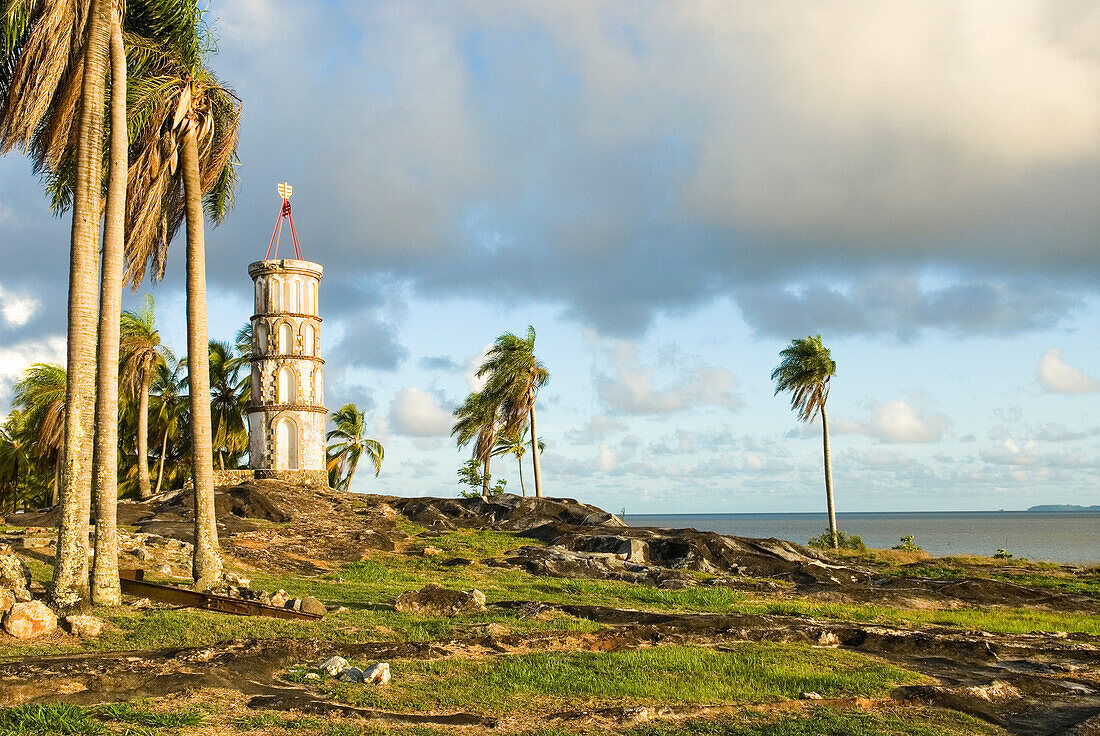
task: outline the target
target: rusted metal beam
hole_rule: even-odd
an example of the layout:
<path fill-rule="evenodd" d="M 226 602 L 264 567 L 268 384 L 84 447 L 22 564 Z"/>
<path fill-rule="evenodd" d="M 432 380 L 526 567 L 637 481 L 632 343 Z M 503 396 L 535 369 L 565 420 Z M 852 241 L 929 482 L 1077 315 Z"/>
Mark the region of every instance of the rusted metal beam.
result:
<path fill-rule="evenodd" d="M 264 616 L 283 619 L 298 620 L 319 620 L 322 615 L 277 607 L 253 601 L 248 601 L 235 598 L 207 593 L 202 593 L 182 588 L 151 583 L 144 581 L 144 570 L 120 570 L 120 583 L 122 592 L 129 595 L 146 597 L 150 599 L 183 607 L 196 608 L 242 616 Z"/>

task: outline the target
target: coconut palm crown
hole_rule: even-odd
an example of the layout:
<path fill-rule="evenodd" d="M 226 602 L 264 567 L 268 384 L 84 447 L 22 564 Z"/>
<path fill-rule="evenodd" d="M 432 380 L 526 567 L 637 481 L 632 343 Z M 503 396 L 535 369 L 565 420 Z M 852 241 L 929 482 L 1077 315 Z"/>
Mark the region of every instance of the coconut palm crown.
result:
<path fill-rule="evenodd" d="M 349 403 L 330 415 L 330 419 L 337 426 L 326 434 L 326 439 L 334 443 L 327 446 L 327 465 L 330 485 L 339 490 L 349 490 L 360 458 L 365 454 L 373 465 L 376 478 L 379 474 L 384 457 L 384 449 L 379 441 L 363 437 L 365 426 L 364 413 L 358 410 L 355 404 Z"/>

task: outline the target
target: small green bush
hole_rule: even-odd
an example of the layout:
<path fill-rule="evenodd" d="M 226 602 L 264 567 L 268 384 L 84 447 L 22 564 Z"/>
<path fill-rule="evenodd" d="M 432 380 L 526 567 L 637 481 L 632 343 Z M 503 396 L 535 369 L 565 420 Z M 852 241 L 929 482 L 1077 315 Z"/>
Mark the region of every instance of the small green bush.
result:
<path fill-rule="evenodd" d="M 864 552 L 867 548 L 861 537 L 857 535 L 838 530 L 837 533 L 837 548 Z M 808 545 L 815 548 L 827 550 L 833 549 L 832 536 L 831 531 L 827 530 L 820 535 L 812 538 L 808 541 Z"/>
<path fill-rule="evenodd" d="M 914 543 L 914 535 L 907 535 L 900 538 L 900 543 L 890 549 L 911 552 L 922 551 L 922 547 Z"/>
<path fill-rule="evenodd" d="M 998 550 L 996 554 L 992 555 L 996 559 L 1009 559 L 1013 558 L 1013 554 L 1007 552 L 1007 550 L 1002 548 Z"/>

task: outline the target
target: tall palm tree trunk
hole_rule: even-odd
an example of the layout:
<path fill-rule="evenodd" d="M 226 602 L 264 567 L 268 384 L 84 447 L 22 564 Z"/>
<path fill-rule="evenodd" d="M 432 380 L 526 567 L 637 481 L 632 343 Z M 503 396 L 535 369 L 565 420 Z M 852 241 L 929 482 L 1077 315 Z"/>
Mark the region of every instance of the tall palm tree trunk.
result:
<path fill-rule="evenodd" d="M 526 499 L 526 491 L 524 482 L 524 478 L 522 468 L 522 455 L 517 455 L 517 460 L 522 496 Z"/>
<path fill-rule="evenodd" d="M 530 419 L 531 441 L 533 469 L 536 498 L 543 498 L 541 480 L 541 473 L 536 430 L 535 411 L 534 406 L 532 401 L 530 412 Z"/>
<path fill-rule="evenodd" d="M 98 246 L 102 160 L 103 114 L 109 35 L 108 0 L 91 0 L 85 48 L 77 152 L 77 172 L 74 184 L 68 301 L 67 371 L 65 438 L 57 550 L 49 596 L 55 605 L 62 610 L 80 607 L 88 598 L 88 531 L 92 470 L 92 444 L 89 437 L 94 416 L 95 390 Z"/>
<path fill-rule="evenodd" d="M 832 545 L 835 550 L 838 546 L 838 534 L 833 494 L 831 464 L 829 445 L 829 437 L 827 417 L 824 406 L 821 406 L 821 413 L 823 432 L 823 444 L 824 470 L 830 530 L 830 534 L 832 538 Z"/>
<path fill-rule="evenodd" d="M 161 489 L 164 472 L 166 451 L 169 431 L 166 427 L 163 436 L 161 446 L 161 453 L 158 464 L 158 469 L 157 480 L 154 494 L 159 494 Z"/>
<path fill-rule="evenodd" d="M 189 398 L 192 416 L 193 458 L 192 474 L 194 493 L 195 517 L 193 571 L 196 589 L 203 590 L 215 585 L 220 578 L 222 566 L 215 518 L 211 414 L 209 380 L 209 348 L 207 323 L 204 237 L 202 195 L 198 166 L 198 151 L 194 121 L 186 121 L 182 151 L 182 161 L 185 192 L 187 250 L 186 257 L 186 284 L 187 302 Z"/>
<path fill-rule="evenodd" d="M 139 498 L 143 500 L 148 498 L 151 494 L 148 460 L 149 456 L 148 442 L 149 422 L 149 397 L 153 375 L 151 369 L 147 366 L 143 373 L 141 391 L 139 398 L 137 437 L 137 464 L 139 491 Z"/>
<path fill-rule="evenodd" d="M 94 442 L 94 495 L 96 514 L 96 529 L 91 597 L 93 604 L 112 606 L 122 603 L 118 570 L 117 510 L 119 345 L 124 239 L 124 220 L 128 162 L 126 116 L 126 60 L 122 36 L 120 11 L 112 1 L 110 28 L 111 96 L 110 165 L 104 230 L 98 341 L 97 392 L 95 419 L 96 431 Z"/>
<path fill-rule="evenodd" d="M 489 469 L 489 458 L 486 458 L 483 462 L 482 496 L 486 501 L 489 495 L 488 491 L 490 478 Z"/>

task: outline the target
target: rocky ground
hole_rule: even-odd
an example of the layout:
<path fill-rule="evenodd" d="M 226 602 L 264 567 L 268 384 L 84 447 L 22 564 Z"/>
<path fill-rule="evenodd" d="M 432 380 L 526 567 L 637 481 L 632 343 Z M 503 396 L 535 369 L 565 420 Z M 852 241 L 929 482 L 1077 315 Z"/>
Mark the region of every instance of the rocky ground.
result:
<path fill-rule="evenodd" d="M 41 588 L 0 556 L 1 608 L 8 610 L 0 638 L 0 704 L 65 702 L 83 705 L 228 691 L 248 712 L 312 713 L 356 729 L 375 723 L 444 729 L 493 728 L 503 733 L 621 731 L 664 722 L 691 734 L 695 718 L 763 718 L 875 718 L 940 724 L 882 733 L 960 733 L 981 732 L 1081 735 L 1100 733 L 1100 604 L 1090 583 L 1096 572 L 1058 568 L 1039 581 L 1003 574 L 923 577 L 859 559 L 836 558 L 792 542 L 744 538 L 700 531 L 633 527 L 595 507 L 564 499 L 435 499 L 361 495 L 259 481 L 219 490 L 217 505 L 221 540 L 231 577 L 221 592 L 272 601 L 272 594 L 246 592 L 279 586 L 277 604 L 315 596 L 332 611 L 321 623 L 277 624 L 219 614 L 148 609 L 106 612 L 98 619 L 105 633 L 90 632 L 77 620 L 18 639 L 7 624 L 28 617 L 15 606 L 40 606 Z M 792 692 L 786 697 L 699 703 L 689 697 L 540 695 L 537 709 L 435 699 L 418 708 L 410 689 L 400 710 L 369 688 L 401 689 L 404 670 L 419 684 L 430 662 L 516 663 L 543 653 L 678 651 L 734 652 L 755 644 L 789 646 L 792 658 L 823 650 L 857 653 L 861 661 L 901 667 L 909 678 L 876 694 Z M 183 494 L 167 494 L 150 502 L 120 504 L 122 566 L 142 569 L 150 579 L 184 581 L 189 567 L 192 511 Z M 0 539 L 39 575 L 52 557 L 52 513 L 10 515 Z M 977 718 L 958 726 L 936 722 L 940 710 Z M 320 665 L 336 655 L 359 663 L 327 674 Z M 380 685 L 372 665 L 393 664 L 394 683 Z M 153 631 L 173 627 L 171 616 L 188 619 L 179 634 Z M 194 645 L 141 648 L 143 642 Z"/>

